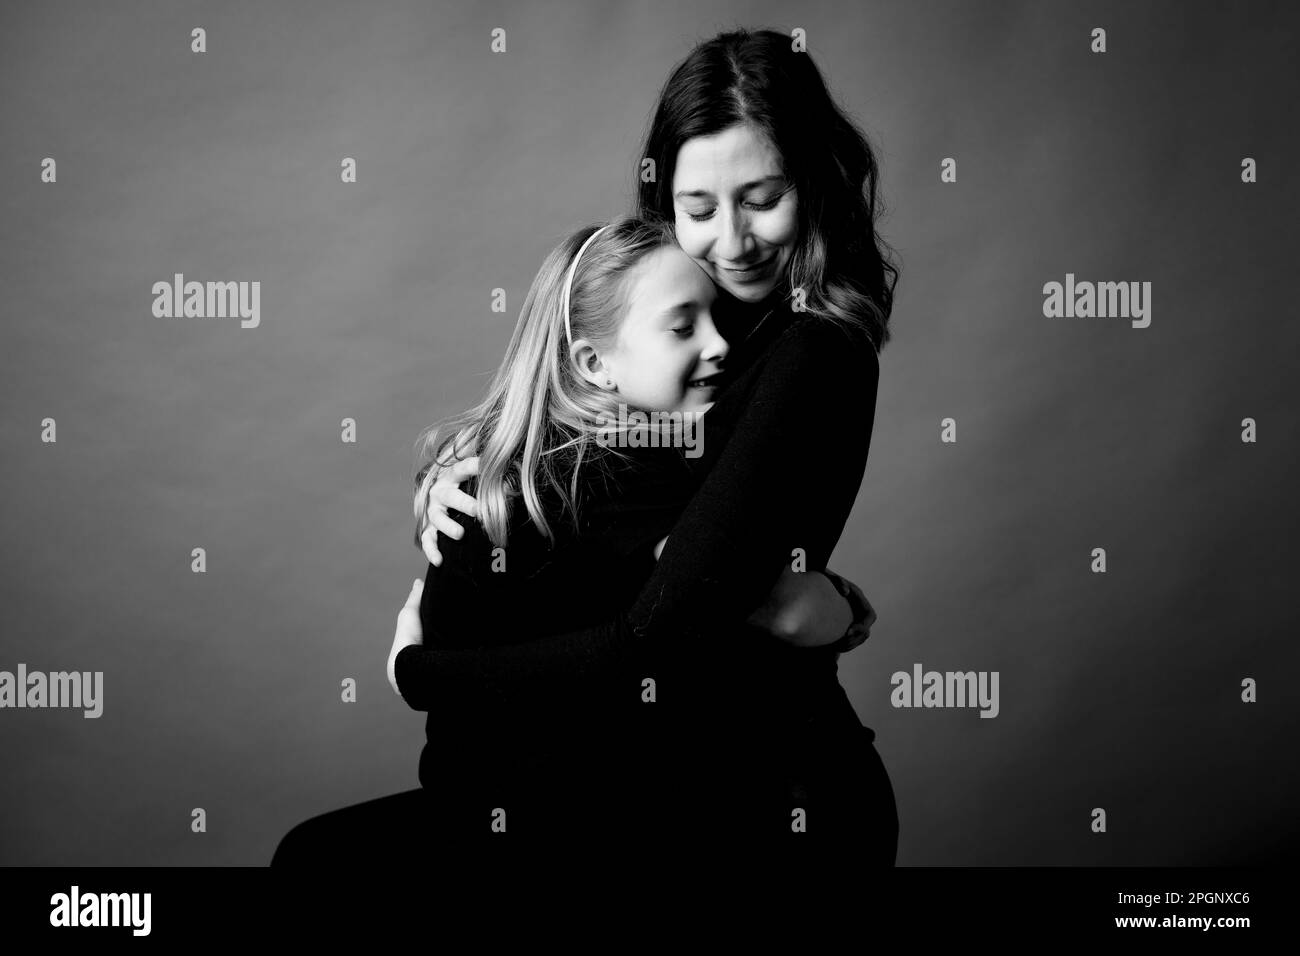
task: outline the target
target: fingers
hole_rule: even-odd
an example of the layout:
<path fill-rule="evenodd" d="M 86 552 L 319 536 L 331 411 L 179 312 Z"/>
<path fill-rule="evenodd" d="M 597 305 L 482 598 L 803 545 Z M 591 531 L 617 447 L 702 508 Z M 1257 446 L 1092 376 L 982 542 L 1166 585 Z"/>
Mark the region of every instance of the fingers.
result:
<path fill-rule="evenodd" d="M 428 510 L 431 514 L 437 510 L 444 510 L 448 508 L 454 508 L 468 515 L 477 517 L 477 500 L 461 490 L 453 483 L 435 483 L 431 490 Z"/>
<path fill-rule="evenodd" d="M 447 508 L 452 508 L 472 517 L 477 517 L 477 503 L 476 499 L 450 485 L 439 488 L 435 484 L 426 513 L 428 521 L 438 530 L 452 538 L 459 539 L 463 536 L 463 527 L 447 515 Z"/>
<path fill-rule="evenodd" d="M 422 632 L 419 611 L 423 587 L 423 579 L 416 579 L 397 618 L 397 624 L 393 644 L 386 663 L 386 676 L 395 694 L 401 697 L 401 691 L 396 679 L 395 664 L 398 654 L 408 645 L 422 643 Z"/>
<path fill-rule="evenodd" d="M 400 697 L 401 695 L 400 689 L 396 679 L 395 670 L 395 655 L 390 653 L 385 670 L 387 679 L 395 694 Z"/>
<path fill-rule="evenodd" d="M 464 530 L 462 526 L 449 517 L 447 513 L 431 505 L 427 512 L 428 521 L 433 526 L 432 530 L 441 532 L 451 538 L 459 540 L 463 536 Z"/>
<path fill-rule="evenodd" d="M 469 516 L 477 517 L 477 499 L 455 487 L 449 487 L 439 495 L 439 501 L 447 507 L 456 509 Z"/>
<path fill-rule="evenodd" d="M 479 457 L 471 457 L 454 463 L 438 472 L 434 482 L 434 488 L 450 486 L 454 487 L 460 484 L 469 477 L 479 474 Z"/>
<path fill-rule="evenodd" d="M 458 540 L 464 536 L 464 527 L 449 516 L 448 509 L 454 509 L 471 517 L 478 517 L 478 508 L 476 499 L 459 489 L 458 485 L 467 478 L 478 474 L 480 459 L 475 456 L 457 462 L 441 471 L 431 488 L 426 513 L 427 526 L 421 535 L 421 547 L 430 563 L 435 566 L 441 566 L 442 556 L 437 546 L 437 534 L 440 532 L 450 538 Z"/>
<path fill-rule="evenodd" d="M 856 583 L 841 576 L 840 578 L 851 593 L 853 601 L 860 607 L 864 609 L 865 614 L 861 622 L 862 626 L 868 628 L 878 619 L 874 608 L 862 590 Z"/>
<path fill-rule="evenodd" d="M 459 490 L 458 486 L 466 479 L 479 474 L 479 457 L 472 457 L 459 462 L 442 472 L 434 483 L 431 496 L 444 506 L 458 509 L 466 514 L 476 516 L 476 499 Z"/>
<path fill-rule="evenodd" d="M 454 485 L 458 485 L 468 477 L 479 474 L 479 457 L 475 456 L 460 461 L 444 472 L 449 482 Z M 438 481 L 443 480 L 443 475 L 440 475 Z"/>
<path fill-rule="evenodd" d="M 428 525 L 421 534 L 421 547 L 430 563 L 440 567 L 442 555 L 437 546 L 437 535 L 439 531 L 450 539 L 459 540 L 464 536 L 464 528 L 432 503 L 427 512 Z"/>
<path fill-rule="evenodd" d="M 436 529 L 428 528 L 421 535 L 421 543 L 422 549 L 430 563 L 435 566 L 440 566 L 441 562 L 441 555 L 436 546 L 436 541 L 437 533 Z"/>
<path fill-rule="evenodd" d="M 860 588 L 854 582 L 848 581 L 849 586 L 856 597 L 866 609 L 866 614 L 863 624 L 866 628 L 870 628 L 874 624 L 877 619 L 876 611 Z"/>
<path fill-rule="evenodd" d="M 392 654 L 394 658 L 404 645 L 422 643 L 422 629 L 420 617 L 420 608 L 423 586 L 423 580 L 416 580 L 404 604 L 398 614 Z"/>

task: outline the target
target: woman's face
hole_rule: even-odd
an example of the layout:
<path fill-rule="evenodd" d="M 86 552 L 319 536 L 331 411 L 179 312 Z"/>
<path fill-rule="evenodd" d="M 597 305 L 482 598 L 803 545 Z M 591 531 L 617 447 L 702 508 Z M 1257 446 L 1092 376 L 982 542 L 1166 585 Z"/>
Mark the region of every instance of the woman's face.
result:
<path fill-rule="evenodd" d="M 675 246 L 666 245 L 645 256 L 629 273 L 628 309 L 618 331 L 615 348 L 600 357 L 607 375 L 616 385 L 620 400 L 633 407 L 650 411 L 707 411 L 721 383 L 705 383 L 698 380 L 719 374 L 729 346 L 713 324 L 711 309 L 718 292 L 696 263 Z"/>
<path fill-rule="evenodd" d="M 677 239 L 683 251 L 693 258 L 714 282 L 742 302 L 759 302 L 773 291 L 786 271 L 797 239 L 797 193 L 783 175 L 779 154 L 752 126 L 738 124 L 712 136 L 695 137 L 685 142 L 678 153 L 672 186 Z"/>

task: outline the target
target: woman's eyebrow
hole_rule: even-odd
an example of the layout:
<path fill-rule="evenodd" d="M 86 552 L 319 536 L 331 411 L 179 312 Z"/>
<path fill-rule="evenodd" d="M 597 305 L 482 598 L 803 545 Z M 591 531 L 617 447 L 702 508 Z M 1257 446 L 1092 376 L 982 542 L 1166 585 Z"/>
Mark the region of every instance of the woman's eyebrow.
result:
<path fill-rule="evenodd" d="M 780 175 L 772 175 L 740 185 L 740 191 L 744 192 L 758 186 L 764 185 L 773 181 L 783 181 L 784 177 Z M 706 190 L 696 189 L 698 190 L 685 190 L 679 191 L 674 194 L 675 198 L 713 197 L 712 193 Z"/>

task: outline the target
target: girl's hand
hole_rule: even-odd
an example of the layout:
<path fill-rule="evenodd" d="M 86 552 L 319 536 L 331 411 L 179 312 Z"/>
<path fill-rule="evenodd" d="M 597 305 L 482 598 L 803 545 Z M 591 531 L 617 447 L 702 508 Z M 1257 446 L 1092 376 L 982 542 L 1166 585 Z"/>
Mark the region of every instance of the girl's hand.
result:
<path fill-rule="evenodd" d="M 748 621 L 780 640 L 798 647 L 818 647 L 833 644 L 845 637 L 854 621 L 853 608 L 828 577 L 819 571 L 796 572 L 787 566 L 763 605 L 750 616 Z"/>
<path fill-rule="evenodd" d="M 395 659 L 405 646 L 422 644 L 422 628 L 420 618 L 420 606 L 423 584 L 422 580 L 416 579 L 404 605 L 399 612 L 394 640 L 387 664 L 387 677 L 395 693 L 401 696 L 395 676 Z"/>
<path fill-rule="evenodd" d="M 468 515 L 477 517 L 477 499 L 459 490 L 458 486 L 467 478 L 478 474 L 479 458 L 475 456 L 457 462 L 451 466 L 441 470 L 430 489 L 429 502 L 426 513 L 428 525 L 421 535 L 422 548 L 431 564 L 440 566 L 442 558 L 436 544 L 438 531 L 458 540 L 464 533 L 463 527 L 448 516 L 447 509 L 454 508 Z"/>

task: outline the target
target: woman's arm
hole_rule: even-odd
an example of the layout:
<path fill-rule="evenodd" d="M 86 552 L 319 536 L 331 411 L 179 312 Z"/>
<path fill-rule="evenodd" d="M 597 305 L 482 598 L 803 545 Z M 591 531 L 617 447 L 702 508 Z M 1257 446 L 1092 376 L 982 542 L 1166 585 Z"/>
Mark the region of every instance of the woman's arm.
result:
<path fill-rule="evenodd" d="M 396 679 L 395 666 L 395 658 L 405 646 L 423 644 L 422 627 L 419 617 L 420 600 L 424 581 L 416 579 L 403 607 L 399 612 L 397 625 L 393 642 L 388 659 L 386 672 L 389 682 L 395 693 L 401 696 L 401 691 Z"/>
<path fill-rule="evenodd" d="M 476 512 L 476 500 L 457 487 L 468 477 L 478 474 L 479 458 L 475 456 L 453 462 L 446 467 L 440 467 L 438 463 L 431 463 L 429 467 L 435 470 L 435 488 L 443 485 L 444 504 L 450 508 L 456 508 L 467 515 L 474 516 Z M 441 566 L 442 556 L 437 546 L 437 536 L 439 532 L 451 539 L 458 540 L 464 535 L 464 527 L 450 518 L 444 510 L 435 508 L 425 510 L 430 519 L 428 526 L 423 527 L 419 535 L 419 543 L 432 566 Z"/>
<path fill-rule="evenodd" d="M 435 706 L 468 715 L 484 703 L 484 696 L 468 683 L 453 696 L 446 687 L 435 688 L 432 681 L 415 679 L 418 669 L 399 665 L 405 651 L 418 651 L 427 657 L 454 650 L 445 641 L 445 629 L 449 621 L 461 629 L 471 620 L 487 629 L 499 630 L 512 624 L 503 576 L 491 572 L 493 546 L 478 522 L 469 522 L 467 532 L 446 543 L 439 565 L 428 565 L 424 582 L 417 582 L 400 614 L 389 663 L 390 679 L 397 693 L 415 710 L 426 711 Z M 448 609 L 449 613 L 441 615 L 424 615 L 421 610 L 425 605 Z"/>
<path fill-rule="evenodd" d="M 830 645 L 844 637 L 854 622 L 851 606 L 822 571 L 796 571 L 787 566 L 781 572 L 776 584 L 763 604 L 748 617 L 747 622 L 764 630 L 786 644 L 797 647 L 822 647 Z"/>
<path fill-rule="evenodd" d="M 880 365 L 866 342 L 851 342 L 838 328 L 819 319 L 797 317 L 770 349 L 737 417 L 732 434 L 677 523 L 647 583 L 627 612 L 590 628 L 513 644 L 460 649 L 410 645 L 399 653 L 395 664 L 399 682 L 418 685 L 429 694 L 449 693 L 474 686 L 492 694 L 526 694 L 530 688 L 607 677 L 621 670 L 641 649 L 661 643 L 711 641 L 743 621 L 762 603 L 800 548 L 808 569 L 823 569 L 852 509 L 865 467 L 873 426 Z"/>
<path fill-rule="evenodd" d="M 841 582 L 850 587 L 857 587 L 826 571 L 796 571 L 790 566 L 783 568 L 777 582 L 763 604 L 746 619 L 748 623 L 793 646 L 804 647 L 820 647 L 847 642 L 849 628 L 855 623 L 854 602 L 841 589 Z M 657 561 L 667 541 L 667 536 L 656 544 L 654 555 Z M 865 617 L 859 626 L 870 629 Z"/>

